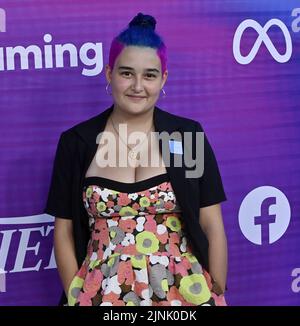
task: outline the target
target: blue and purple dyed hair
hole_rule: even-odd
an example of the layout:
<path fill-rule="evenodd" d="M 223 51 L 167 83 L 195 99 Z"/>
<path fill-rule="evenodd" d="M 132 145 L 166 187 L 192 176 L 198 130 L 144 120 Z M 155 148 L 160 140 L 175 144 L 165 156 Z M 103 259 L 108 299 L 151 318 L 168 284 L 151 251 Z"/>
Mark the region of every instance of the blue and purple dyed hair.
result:
<path fill-rule="evenodd" d="M 116 37 L 113 39 L 110 50 L 109 57 L 109 65 L 112 70 L 116 60 L 119 55 L 125 46 L 134 46 L 149 47 L 153 48 L 157 50 L 157 54 L 161 61 L 162 73 L 164 73 L 166 69 L 167 56 L 166 51 L 166 47 L 160 36 L 155 32 L 156 20 L 151 16 L 140 13 L 136 16 L 135 16 L 129 24 L 129 27 L 122 32 Z"/>

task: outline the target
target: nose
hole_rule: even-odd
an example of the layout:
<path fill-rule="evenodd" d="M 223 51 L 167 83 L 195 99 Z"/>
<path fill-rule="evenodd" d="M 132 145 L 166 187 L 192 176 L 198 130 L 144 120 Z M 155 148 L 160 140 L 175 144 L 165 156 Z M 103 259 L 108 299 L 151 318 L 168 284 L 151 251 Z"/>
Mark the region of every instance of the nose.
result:
<path fill-rule="evenodd" d="M 133 91 L 137 93 L 139 93 L 143 91 L 143 87 L 142 78 L 138 76 L 136 76 L 133 81 L 132 88 Z"/>

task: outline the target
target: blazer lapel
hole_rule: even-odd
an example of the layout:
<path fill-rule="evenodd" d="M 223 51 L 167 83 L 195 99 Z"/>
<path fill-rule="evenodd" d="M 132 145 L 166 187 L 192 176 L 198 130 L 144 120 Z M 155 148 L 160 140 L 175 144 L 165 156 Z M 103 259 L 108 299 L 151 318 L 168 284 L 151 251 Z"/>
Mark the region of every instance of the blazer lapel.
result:
<path fill-rule="evenodd" d="M 177 199 L 182 209 L 187 206 L 187 197 L 188 191 L 187 184 L 185 176 L 185 168 L 183 159 L 184 155 L 182 154 L 175 154 L 170 151 L 169 144 L 165 144 L 166 151 L 163 151 L 163 146 L 161 138 L 159 144 L 160 151 L 164 161 L 167 162 L 169 158 L 170 165 L 166 164 L 166 169 L 168 174 Z M 170 137 L 170 140 L 175 140 L 183 142 L 183 129 L 182 122 L 177 118 L 173 115 L 169 113 L 158 108 L 155 108 L 154 113 L 154 123 L 155 129 L 159 134 L 163 132 L 167 132 L 171 136 L 173 132 L 180 132 L 180 138 L 174 137 Z M 182 160 L 182 166 L 175 166 L 175 160 L 177 155 L 180 155 Z"/>

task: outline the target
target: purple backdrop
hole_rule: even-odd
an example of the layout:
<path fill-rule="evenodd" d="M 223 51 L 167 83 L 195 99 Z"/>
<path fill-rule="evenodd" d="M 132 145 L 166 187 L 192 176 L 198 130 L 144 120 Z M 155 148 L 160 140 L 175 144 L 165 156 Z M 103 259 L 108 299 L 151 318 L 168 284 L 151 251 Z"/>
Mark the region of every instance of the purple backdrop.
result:
<path fill-rule="evenodd" d="M 110 41 L 138 11 L 154 15 L 158 21 L 157 30 L 165 38 L 169 55 L 169 77 L 166 87 L 167 97 L 158 103 L 163 109 L 200 121 L 208 135 L 218 160 L 228 200 L 222 207 L 229 245 L 229 267 L 227 301 L 231 305 L 300 305 L 300 263 L 299 259 L 300 237 L 299 219 L 300 203 L 300 112 L 298 104 L 300 100 L 300 10 L 298 1 L 263 0 L 227 1 L 216 0 L 188 1 L 171 0 L 159 1 L 69 1 L 5 0 L 0 2 L 0 134 L 0 305 L 56 305 L 61 289 L 52 253 L 53 217 L 42 214 L 47 195 L 56 145 L 61 132 L 79 122 L 99 113 L 111 104 L 111 99 L 106 93 L 103 65 L 107 63 Z M 71 54 L 62 54 L 63 49 L 69 49 Z"/>

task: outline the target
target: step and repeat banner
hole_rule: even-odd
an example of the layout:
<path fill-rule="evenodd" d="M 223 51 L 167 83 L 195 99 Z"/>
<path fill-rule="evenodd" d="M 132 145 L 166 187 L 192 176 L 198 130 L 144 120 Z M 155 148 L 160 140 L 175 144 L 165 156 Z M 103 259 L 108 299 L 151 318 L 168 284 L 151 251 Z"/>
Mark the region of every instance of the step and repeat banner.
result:
<path fill-rule="evenodd" d="M 60 133 L 74 125 L 99 113 L 111 105 L 112 98 L 105 91 L 106 84 L 104 70 L 111 41 L 138 12 L 152 14 L 157 20 L 157 30 L 163 37 L 168 48 L 168 60 L 169 78 L 165 87 L 167 95 L 158 102 L 161 109 L 197 120 L 201 123 L 216 154 L 228 200 L 222 204 L 229 249 L 229 263 L 227 301 L 229 305 L 300 305 L 300 69 L 300 1 L 232 0 L 190 0 L 114 1 L 0 0 L 0 229 L 0 305 L 57 305 L 62 290 L 56 267 L 53 250 L 53 217 L 42 213 L 46 202 L 55 151 Z"/>

